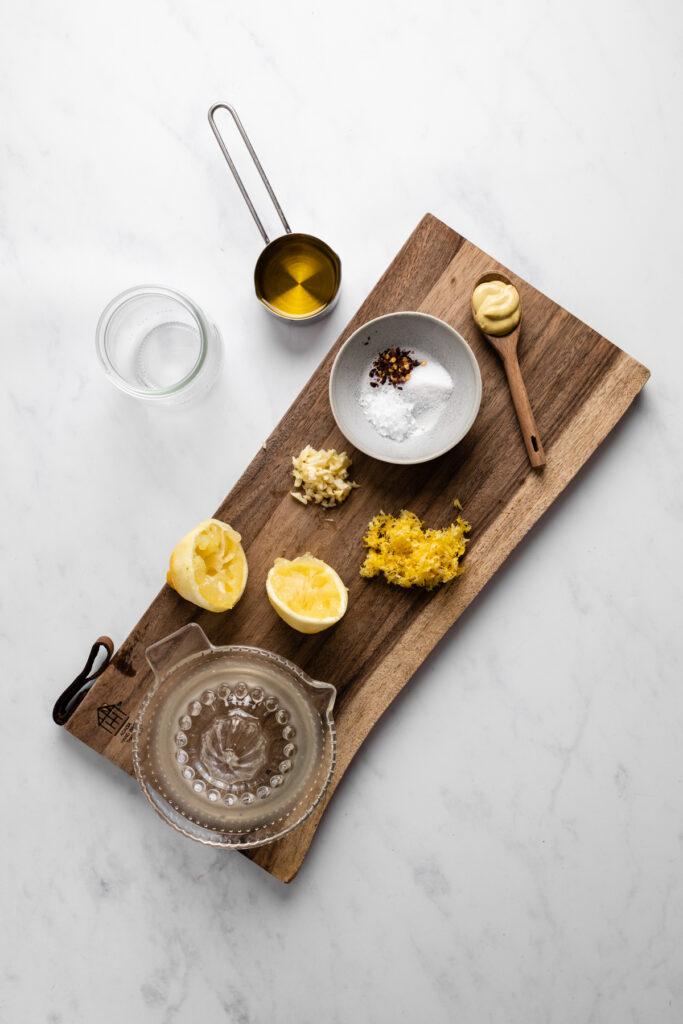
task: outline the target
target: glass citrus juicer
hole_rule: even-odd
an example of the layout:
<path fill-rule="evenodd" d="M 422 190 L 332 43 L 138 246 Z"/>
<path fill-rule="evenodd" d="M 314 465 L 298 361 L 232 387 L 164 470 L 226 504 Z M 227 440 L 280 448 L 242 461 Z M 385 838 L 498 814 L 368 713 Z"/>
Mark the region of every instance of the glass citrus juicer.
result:
<path fill-rule="evenodd" d="M 222 152 L 265 243 L 265 248 L 258 258 L 254 272 L 254 284 L 257 297 L 272 314 L 284 320 L 309 322 L 320 318 L 330 311 L 337 302 L 341 281 L 341 262 L 339 257 L 324 241 L 310 234 L 292 232 L 279 203 L 249 139 L 234 108 L 226 103 L 218 102 L 210 108 L 208 115 L 210 125 Z M 222 108 L 230 114 L 265 186 L 285 230 L 285 234 L 271 241 L 268 235 L 231 157 L 215 120 L 215 112 Z"/>
<path fill-rule="evenodd" d="M 331 684 L 313 680 L 296 665 L 276 653 L 249 646 L 213 646 L 199 625 L 193 622 L 149 647 L 145 653 L 156 678 L 138 713 L 133 742 L 133 768 L 143 791 L 158 814 L 177 831 L 202 843 L 223 848 L 251 848 L 275 841 L 301 824 L 320 802 L 332 778 L 336 756 L 336 735 L 332 711 L 337 691 Z"/>

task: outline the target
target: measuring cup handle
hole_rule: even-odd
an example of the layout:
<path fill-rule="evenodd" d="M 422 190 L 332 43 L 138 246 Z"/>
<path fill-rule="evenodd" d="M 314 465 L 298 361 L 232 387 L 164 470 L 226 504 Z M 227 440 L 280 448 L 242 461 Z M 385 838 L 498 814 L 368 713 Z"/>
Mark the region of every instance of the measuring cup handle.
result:
<path fill-rule="evenodd" d="M 268 245 L 270 240 L 241 179 L 218 128 L 215 121 L 215 112 L 219 109 L 225 109 L 231 115 L 265 186 L 283 225 L 286 233 L 291 233 L 291 229 L 247 135 L 234 108 L 228 104 L 221 102 L 213 104 L 208 113 L 209 122 L 216 139 L 266 245 Z"/>

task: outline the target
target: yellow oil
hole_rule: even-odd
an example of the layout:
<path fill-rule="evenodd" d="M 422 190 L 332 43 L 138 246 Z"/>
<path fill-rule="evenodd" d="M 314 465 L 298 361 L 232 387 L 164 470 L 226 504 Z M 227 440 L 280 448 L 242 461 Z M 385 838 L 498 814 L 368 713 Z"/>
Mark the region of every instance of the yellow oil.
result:
<path fill-rule="evenodd" d="M 329 305 L 338 290 L 340 274 L 340 264 L 333 252 L 317 240 L 309 240 L 309 236 L 295 235 L 286 235 L 270 244 L 259 260 L 255 274 L 256 291 L 260 299 L 275 312 L 293 319 L 307 318 L 319 313 Z"/>

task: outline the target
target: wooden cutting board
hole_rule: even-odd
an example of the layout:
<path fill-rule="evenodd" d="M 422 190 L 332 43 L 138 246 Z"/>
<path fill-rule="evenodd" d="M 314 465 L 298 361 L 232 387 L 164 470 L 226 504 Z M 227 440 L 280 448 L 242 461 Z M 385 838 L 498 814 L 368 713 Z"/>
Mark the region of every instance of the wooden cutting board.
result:
<path fill-rule="evenodd" d="M 334 789 L 371 728 L 440 639 L 612 429 L 647 381 L 650 371 L 434 217 L 427 214 L 215 514 L 241 532 L 249 564 L 249 584 L 237 608 L 220 616 L 194 608 L 165 585 L 70 719 L 65 728 L 126 771 L 132 774 L 132 732 L 137 709 L 153 678 L 144 654 L 146 647 L 190 621 L 197 621 L 214 644 L 252 644 L 276 651 L 302 666 L 312 677 L 331 681 L 339 690 L 335 714 L 338 733 L 338 759 L 333 784 L 324 802 L 306 823 L 277 843 L 243 853 L 282 881 L 289 882 L 298 871 Z M 352 449 L 336 427 L 328 403 L 328 373 L 339 346 L 357 327 L 375 316 L 398 310 L 420 310 L 444 319 L 467 339 L 479 362 L 484 386 L 480 413 L 468 436 L 455 449 L 427 465 L 402 467 L 380 463 Z M 416 512 L 430 527 L 443 527 L 452 520 L 457 496 L 472 527 L 464 575 L 430 594 L 391 587 L 381 579 L 364 580 L 357 573 L 364 555 L 361 540 L 369 519 L 381 509 L 397 514 L 404 507 Z M 500 362 L 475 329 L 468 305 L 474 280 L 491 269 L 505 272 L 519 289 L 525 313 L 520 359 L 548 463 L 540 472 L 529 465 Z M 337 626 L 316 636 L 302 636 L 285 625 L 270 607 L 265 594 L 265 577 L 276 556 L 295 557 L 307 550 L 333 564 L 349 588 L 349 611 Z M 291 457 L 307 444 L 348 450 L 353 462 L 352 476 L 361 485 L 338 510 L 305 507 L 291 497 Z"/>

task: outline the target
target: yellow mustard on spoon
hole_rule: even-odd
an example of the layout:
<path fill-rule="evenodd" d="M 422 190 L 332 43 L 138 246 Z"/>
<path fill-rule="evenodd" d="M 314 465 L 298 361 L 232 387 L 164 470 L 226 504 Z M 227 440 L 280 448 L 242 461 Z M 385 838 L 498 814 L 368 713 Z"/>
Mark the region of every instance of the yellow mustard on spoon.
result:
<path fill-rule="evenodd" d="M 472 314 L 481 331 L 502 360 L 523 438 L 531 465 L 538 468 L 546 464 L 546 459 L 536 423 L 518 362 L 517 349 L 522 323 L 522 308 L 520 296 L 514 285 L 502 273 L 483 274 L 476 283 L 471 296 Z"/>

